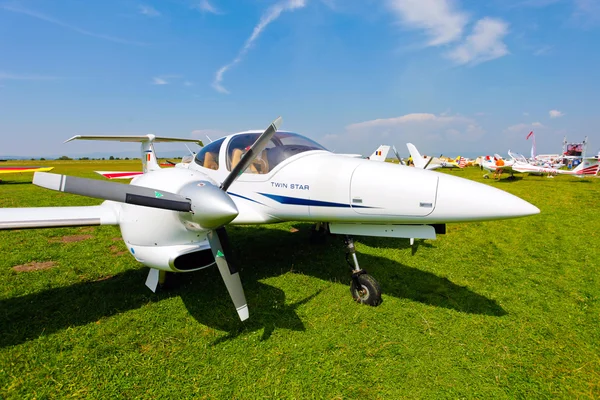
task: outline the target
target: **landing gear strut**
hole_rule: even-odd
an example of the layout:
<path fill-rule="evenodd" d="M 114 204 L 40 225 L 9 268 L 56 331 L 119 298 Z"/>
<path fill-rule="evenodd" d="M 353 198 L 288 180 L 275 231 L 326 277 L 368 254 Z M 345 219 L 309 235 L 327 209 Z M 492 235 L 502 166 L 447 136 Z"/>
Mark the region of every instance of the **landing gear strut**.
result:
<path fill-rule="evenodd" d="M 354 300 L 360 303 L 375 306 L 379 305 L 382 301 L 381 296 L 381 290 L 377 281 L 365 271 L 360 268 L 357 258 L 354 243 L 354 239 L 349 236 L 345 236 L 346 254 L 346 260 L 352 272 L 352 280 L 350 288 L 351 293 Z"/>

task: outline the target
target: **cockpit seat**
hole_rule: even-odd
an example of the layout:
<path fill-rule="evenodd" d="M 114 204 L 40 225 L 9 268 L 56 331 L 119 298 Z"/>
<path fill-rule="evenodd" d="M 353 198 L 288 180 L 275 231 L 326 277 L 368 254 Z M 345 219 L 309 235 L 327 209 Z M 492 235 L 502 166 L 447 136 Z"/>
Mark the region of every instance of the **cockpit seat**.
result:
<path fill-rule="evenodd" d="M 218 164 L 215 159 L 215 155 L 214 154 L 210 152 L 206 152 L 205 155 L 204 162 L 203 166 L 209 169 L 218 170 Z"/>
<path fill-rule="evenodd" d="M 231 160 L 231 169 L 235 168 L 235 167 L 240 161 L 244 153 L 243 149 L 235 148 L 232 153 Z M 251 173 L 255 174 L 259 173 L 253 162 L 246 170 L 245 172 L 247 173 Z"/>

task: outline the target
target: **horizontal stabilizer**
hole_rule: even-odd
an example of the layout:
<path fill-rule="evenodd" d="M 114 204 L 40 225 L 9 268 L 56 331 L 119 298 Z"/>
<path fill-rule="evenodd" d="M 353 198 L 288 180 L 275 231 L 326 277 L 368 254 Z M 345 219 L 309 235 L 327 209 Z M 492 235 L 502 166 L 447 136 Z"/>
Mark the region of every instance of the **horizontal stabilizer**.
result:
<path fill-rule="evenodd" d="M 156 142 L 154 143 L 163 142 L 187 142 L 196 143 L 200 146 L 203 146 L 203 142 L 199 139 L 183 138 L 177 138 L 157 136 L 151 134 L 146 135 L 127 135 L 123 136 L 109 135 L 76 135 L 65 141 L 65 143 L 75 140 L 92 140 L 107 141 L 130 142 Z"/>
<path fill-rule="evenodd" d="M 130 179 L 143 174 L 143 172 L 141 171 L 93 171 L 103 176 L 108 179 Z"/>
<path fill-rule="evenodd" d="M 46 207 L 24 208 L 0 208 L 0 230 L 16 229 L 47 228 L 101 225 L 118 225 L 119 205 L 111 202 L 106 202 L 101 205 L 97 206 L 65 207 Z"/>

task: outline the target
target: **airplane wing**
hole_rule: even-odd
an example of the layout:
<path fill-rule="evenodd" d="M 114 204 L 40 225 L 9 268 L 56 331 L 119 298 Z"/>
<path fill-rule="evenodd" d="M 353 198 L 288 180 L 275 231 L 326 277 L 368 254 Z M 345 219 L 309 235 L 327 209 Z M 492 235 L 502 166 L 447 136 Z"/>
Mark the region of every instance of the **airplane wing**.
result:
<path fill-rule="evenodd" d="M 99 174 L 108 179 L 130 179 L 143 174 L 143 172 L 141 171 L 93 171 Z"/>
<path fill-rule="evenodd" d="M 66 227 L 100 225 L 117 225 L 119 220 L 120 204 L 110 201 L 106 201 L 98 206 L 56 207 L 12 208 L 0 208 L 0 230 L 13 229 L 46 228 Z"/>
<path fill-rule="evenodd" d="M 0 167 L 0 174 L 16 173 L 31 172 L 46 172 L 51 170 L 55 167 L 49 167 L 29 166 L 10 166 L 6 167 Z"/>

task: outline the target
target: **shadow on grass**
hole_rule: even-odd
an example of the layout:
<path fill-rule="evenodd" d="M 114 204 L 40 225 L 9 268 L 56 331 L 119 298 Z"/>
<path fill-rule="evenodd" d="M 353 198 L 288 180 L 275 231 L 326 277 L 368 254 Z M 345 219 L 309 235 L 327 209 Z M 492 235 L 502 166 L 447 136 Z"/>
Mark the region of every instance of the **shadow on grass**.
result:
<path fill-rule="evenodd" d="M 30 181 L 11 181 L 1 180 L 0 178 L 0 185 L 32 185 L 32 182 Z"/>
<path fill-rule="evenodd" d="M 276 229 L 230 227 L 230 234 L 235 260 L 241 260 L 241 275 L 252 317 L 243 324 L 239 320 L 216 268 L 211 268 L 188 274 L 171 274 L 168 279 L 170 289 L 153 294 L 143 285 L 148 271 L 144 268 L 127 271 L 105 280 L 80 283 L 28 295 L 0 300 L 0 347 L 11 346 L 74 326 L 80 326 L 157 301 L 179 296 L 192 316 L 200 323 L 228 333 L 215 343 L 234 338 L 244 332 L 264 329 L 263 339 L 268 339 L 275 329 L 282 328 L 304 332 L 305 326 L 295 311 L 298 307 L 311 301 L 319 294 L 319 290 L 294 304 L 287 304 L 285 293 L 280 289 L 259 281 L 291 271 L 326 280 L 350 284 L 350 275 L 345 260 L 343 240 L 337 236 L 329 237 L 323 245 L 311 246 L 309 242 L 310 224 L 296 225 L 300 230 L 294 233 Z M 378 280 L 384 294 L 467 313 L 495 316 L 503 316 L 507 313 L 494 301 L 432 273 L 409 267 L 389 259 L 358 253 L 360 265 Z M 376 239 L 378 247 L 398 247 L 398 239 Z"/>
<path fill-rule="evenodd" d="M 523 176 L 521 176 L 513 175 L 512 177 L 510 176 L 502 178 L 498 180 L 494 179 L 490 177 L 490 181 L 491 180 L 498 183 L 510 183 L 517 182 L 523 180 Z"/>

